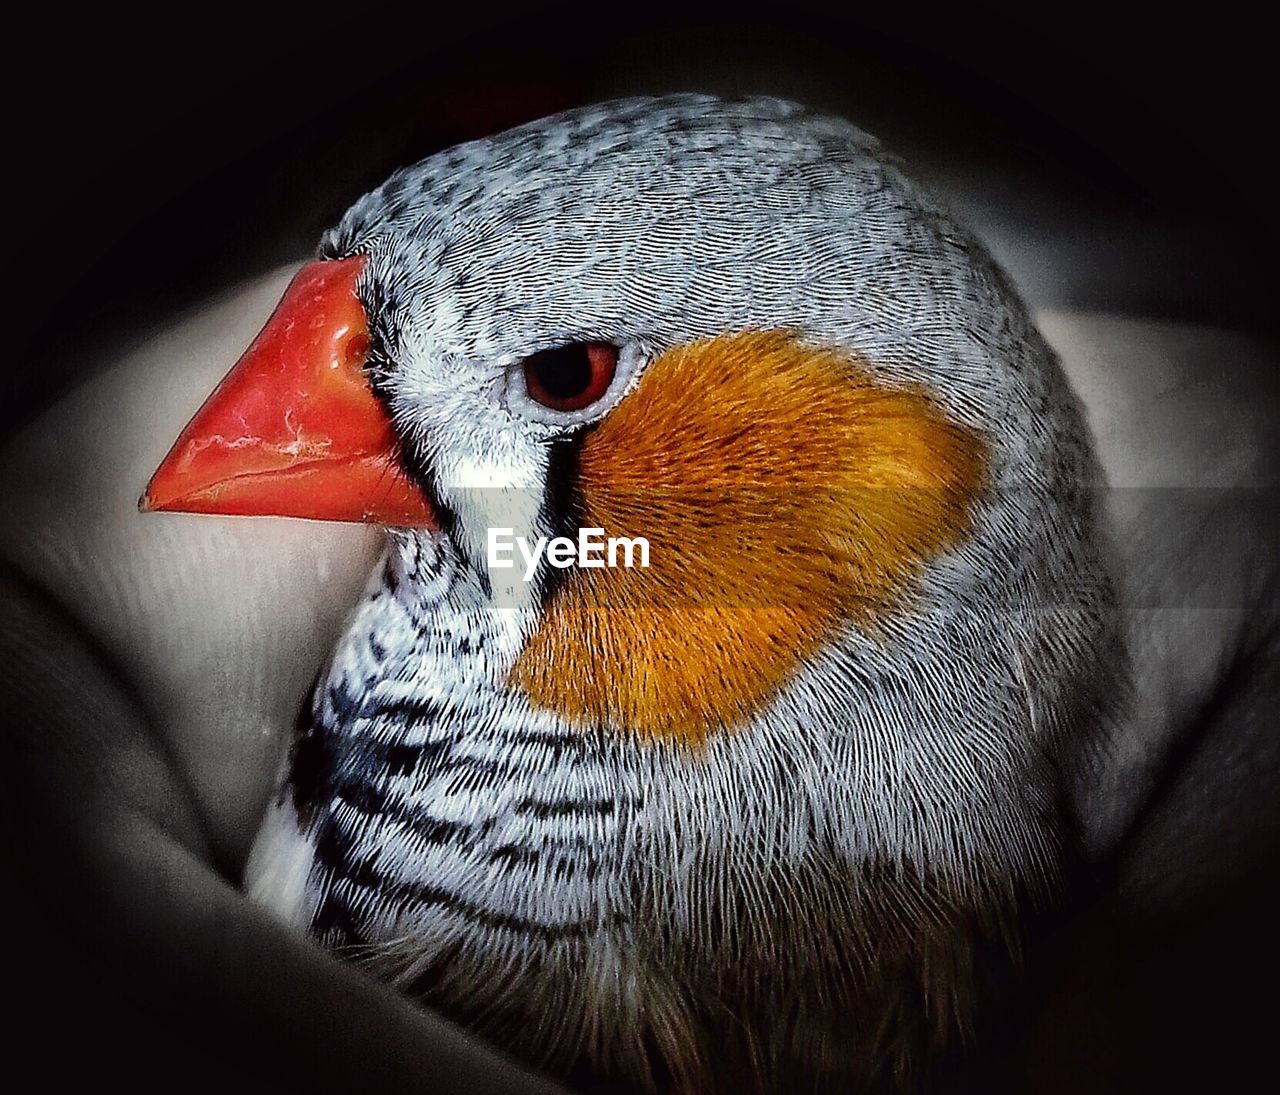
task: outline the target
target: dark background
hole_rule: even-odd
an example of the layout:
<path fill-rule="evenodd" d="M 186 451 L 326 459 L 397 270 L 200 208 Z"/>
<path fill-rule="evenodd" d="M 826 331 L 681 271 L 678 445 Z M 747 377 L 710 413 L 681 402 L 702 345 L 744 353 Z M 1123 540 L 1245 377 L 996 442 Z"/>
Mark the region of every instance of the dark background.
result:
<path fill-rule="evenodd" d="M 111 8 L 90 15 L 46 5 L 10 31 L 6 64 L 8 323 L 17 332 L 0 375 L 0 437 L 166 316 L 259 271 L 304 254 L 353 199 L 397 166 L 458 141 L 595 98 L 676 89 L 781 93 L 844 113 L 900 151 L 912 171 L 1003 217 L 1013 237 L 1073 256 L 1034 286 L 1036 302 L 1227 325 L 1270 335 L 1277 334 L 1274 42 L 1270 32 L 1219 5 L 1191 17 L 1164 12 L 1146 19 L 1072 5 L 989 8 L 955 4 L 945 15 L 902 4 L 864 5 L 855 15 L 803 3 L 767 17 L 689 5 L 478 5 L 448 15 L 404 12 L 366 2 L 289 16 L 222 5 L 135 17 Z M 1274 884 L 1164 916 L 1160 932 L 1103 918 L 1033 960 L 1038 1090 L 1095 1090 L 1103 1076 L 1118 1090 L 1182 1090 L 1260 1062 L 1276 1006 L 1247 942 L 1266 936 L 1275 910 Z M 234 1053 L 193 1058 L 185 1039 L 203 1018 L 171 1016 L 172 1026 L 139 1028 L 137 1006 L 154 1021 L 164 1002 L 119 1007 L 119 985 L 88 980 L 74 943 L 40 930 L 18 897 L 8 984 L 32 1031 L 20 1058 L 56 1081 L 128 1077 L 135 1087 L 253 1089 Z"/>
<path fill-rule="evenodd" d="M 290 14 L 223 4 L 134 16 L 110 6 L 88 15 L 55 6 L 27 12 L 31 25 L 10 37 L 7 64 L 8 172 L 15 189 L 7 219 L 10 323 L 19 328 L 0 400 L 0 429 L 26 419 L 84 369 L 158 318 L 252 273 L 309 252 L 322 229 L 394 167 L 452 143 L 583 101 L 627 93 L 681 89 L 777 92 L 846 113 L 903 155 L 914 174 L 946 181 L 1002 208 L 1026 239 L 1042 235 L 1078 257 L 1077 273 L 1036 288 L 1038 301 L 1278 329 L 1271 298 L 1275 283 L 1274 63 L 1271 34 L 1217 6 L 1194 17 L 1122 15 L 1121 10 L 1029 4 L 1021 8 L 958 5 L 934 14 L 913 5 L 791 5 L 768 16 L 690 4 L 465 6 L 447 15 L 360 3 Z"/>

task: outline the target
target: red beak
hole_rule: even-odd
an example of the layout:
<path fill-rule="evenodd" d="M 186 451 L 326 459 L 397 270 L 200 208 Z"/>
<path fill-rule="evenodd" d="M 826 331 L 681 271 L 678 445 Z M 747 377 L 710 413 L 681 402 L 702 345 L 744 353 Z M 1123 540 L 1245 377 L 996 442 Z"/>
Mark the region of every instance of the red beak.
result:
<path fill-rule="evenodd" d="M 405 472 L 388 416 L 369 385 L 364 370 L 369 343 L 367 319 L 354 287 L 366 258 L 359 256 L 342 260 L 311 262 L 296 275 L 266 326 L 186 427 L 152 478 L 139 504 L 141 509 L 240 515 L 270 515 L 406 526 L 435 526 L 432 508 Z"/>

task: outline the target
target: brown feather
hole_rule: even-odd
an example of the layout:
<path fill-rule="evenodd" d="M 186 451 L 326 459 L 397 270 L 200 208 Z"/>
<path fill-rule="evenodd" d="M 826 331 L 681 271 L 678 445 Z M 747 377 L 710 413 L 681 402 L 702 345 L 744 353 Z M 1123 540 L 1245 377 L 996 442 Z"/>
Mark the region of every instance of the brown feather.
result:
<path fill-rule="evenodd" d="M 512 680 L 537 702 L 576 722 L 699 743 L 718 730 L 739 725 L 770 699 L 800 663 L 850 621 L 874 635 L 880 620 L 905 604 L 925 563 L 963 538 L 985 479 L 986 445 L 979 434 L 948 419 L 922 388 L 886 385 L 848 352 L 807 344 L 791 332 L 775 330 L 722 335 L 674 349 L 653 362 L 637 386 L 584 441 L 579 467 L 586 527 L 601 526 L 608 536 L 647 537 L 651 563 L 648 569 L 574 569 L 554 595 L 513 670 Z"/>

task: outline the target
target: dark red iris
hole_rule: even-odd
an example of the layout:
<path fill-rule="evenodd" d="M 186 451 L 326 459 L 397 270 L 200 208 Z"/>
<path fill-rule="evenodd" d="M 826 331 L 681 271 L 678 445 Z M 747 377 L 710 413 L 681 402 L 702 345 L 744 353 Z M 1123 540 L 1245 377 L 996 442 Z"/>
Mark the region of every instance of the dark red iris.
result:
<path fill-rule="evenodd" d="M 552 410 L 568 412 L 586 408 L 603 397 L 614 378 L 618 359 L 618 348 L 610 344 L 593 342 L 575 344 L 539 352 L 525 360 L 524 369 L 527 392 L 533 400 Z"/>

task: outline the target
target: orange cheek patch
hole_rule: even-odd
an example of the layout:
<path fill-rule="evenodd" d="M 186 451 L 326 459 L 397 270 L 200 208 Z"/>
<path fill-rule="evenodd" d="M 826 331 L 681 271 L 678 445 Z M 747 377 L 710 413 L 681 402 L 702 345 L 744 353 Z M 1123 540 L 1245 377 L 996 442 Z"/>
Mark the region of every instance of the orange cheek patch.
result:
<path fill-rule="evenodd" d="M 789 332 L 767 331 L 719 336 L 672 350 L 653 362 L 639 384 L 584 441 L 579 465 L 586 527 L 601 526 L 607 536 L 647 537 L 650 545 L 649 569 L 569 569 L 512 671 L 512 681 L 537 703 L 581 724 L 700 743 L 717 730 L 737 726 L 768 702 L 799 664 L 850 621 L 874 634 L 879 619 L 903 605 L 927 560 L 960 541 L 969 530 L 971 510 L 985 480 L 986 449 L 980 434 L 950 421 L 921 389 L 885 386 L 848 353 L 805 345 Z"/>

